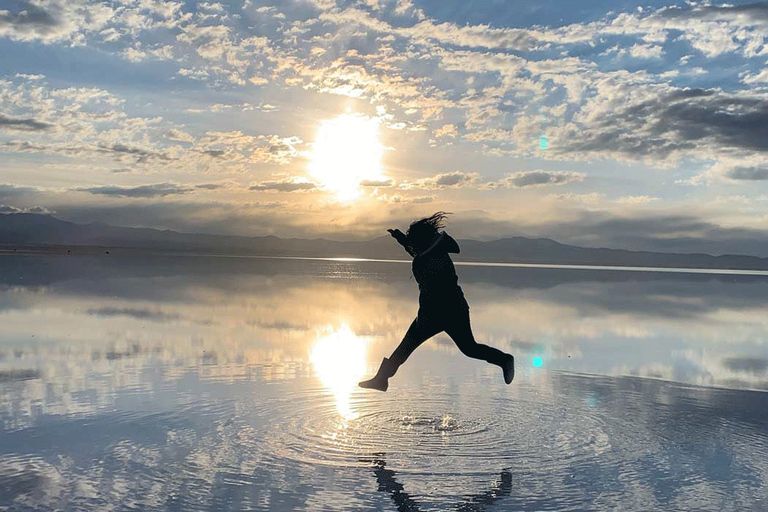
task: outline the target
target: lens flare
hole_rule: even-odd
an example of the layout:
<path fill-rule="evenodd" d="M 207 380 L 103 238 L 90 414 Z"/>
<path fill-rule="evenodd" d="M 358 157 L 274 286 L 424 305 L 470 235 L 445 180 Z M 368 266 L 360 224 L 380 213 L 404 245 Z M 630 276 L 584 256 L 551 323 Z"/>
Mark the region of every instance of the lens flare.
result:
<path fill-rule="evenodd" d="M 351 408 L 350 397 L 366 370 L 366 345 L 369 339 L 356 336 L 346 324 L 329 334 L 325 335 L 318 339 L 311 351 L 310 358 L 316 374 L 324 385 L 334 396 L 338 412 L 346 420 L 356 419 L 357 415 Z"/>

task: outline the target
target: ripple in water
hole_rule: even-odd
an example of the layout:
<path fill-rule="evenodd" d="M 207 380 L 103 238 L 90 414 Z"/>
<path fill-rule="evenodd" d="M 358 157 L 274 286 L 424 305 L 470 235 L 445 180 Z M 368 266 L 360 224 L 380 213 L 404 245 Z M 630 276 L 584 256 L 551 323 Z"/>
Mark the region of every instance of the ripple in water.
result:
<path fill-rule="evenodd" d="M 321 387 L 292 393 L 278 401 L 263 401 L 261 414 L 273 417 L 280 427 L 264 431 L 262 439 L 270 463 L 278 467 L 294 464 L 340 467 L 376 467 L 379 454 L 385 454 L 387 473 L 378 470 L 382 479 L 392 472 L 401 481 L 435 479 L 460 493 L 460 482 L 505 475 L 508 469 L 528 488 L 515 490 L 540 509 L 575 510 L 587 502 L 621 503 L 627 496 L 651 491 L 659 501 L 684 502 L 699 489 L 708 488 L 708 494 L 696 494 L 702 503 L 712 505 L 732 493 L 732 481 L 750 482 L 742 491 L 748 496 L 754 488 L 765 489 L 760 477 L 768 468 L 768 436 L 755 423 L 766 426 L 766 416 L 736 416 L 722 407 L 736 410 L 744 396 L 766 405 L 763 395 L 722 392 L 723 397 L 705 398 L 696 392 L 673 385 L 617 379 L 596 379 L 552 374 L 546 380 L 515 383 L 513 387 L 486 388 L 476 383 L 458 392 L 437 387 L 391 389 L 386 393 L 356 392 L 350 397 L 355 419 L 346 420 L 339 416 L 332 399 Z M 717 480 L 709 479 L 718 463 L 710 457 L 730 457 L 729 467 L 717 469 Z M 664 399 L 658 402 L 658 386 L 664 386 Z"/>
<path fill-rule="evenodd" d="M 0 441 L 6 452 L 0 459 L 0 504 L 13 502 L 18 510 L 63 510 L 74 501 L 85 500 L 87 510 L 108 502 L 133 503 L 136 510 L 270 510 L 343 509 L 333 505 L 350 504 L 346 510 L 380 509 L 383 492 L 399 507 L 410 502 L 420 510 L 483 510 L 471 504 L 505 500 L 501 510 L 648 510 L 738 510 L 722 503 L 742 504 L 740 509 L 757 510 L 755 496 L 766 495 L 768 468 L 768 393 L 687 389 L 667 383 L 548 374 L 540 379 L 523 379 L 508 387 L 479 382 L 425 386 L 399 385 L 384 393 L 354 390 L 348 398 L 353 420 L 340 413 L 337 394 L 310 378 L 275 384 L 212 385 L 205 393 L 174 394 L 175 407 L 148 412 L 126 411 L 87 418 L 76 417 L 9 432 Z"/>
<path fill-rule="evenodd" d="M 331 397 L 321 387 L 262 402 L 259 414 L 272 419 L 279 427 L 264 432 L 263 446 L 275 465 L 297 462 L 305 464 L 337 466 L 360 466 L 371 453 L 403 454 L 399 471 L 436 474 L 471 475 L 507 467 L 544 472 L 596 458 L 611 449 L 611 439 L 596 409 L 577 404 L 555 404 L 530 393 L 512 392 L 509 397 L 464 396 L 448 393 L 429 395 L 413 390 L 375 394 L 357 391 L 351 399 L 356 418 L 347 420 L 340 416 Z"/>

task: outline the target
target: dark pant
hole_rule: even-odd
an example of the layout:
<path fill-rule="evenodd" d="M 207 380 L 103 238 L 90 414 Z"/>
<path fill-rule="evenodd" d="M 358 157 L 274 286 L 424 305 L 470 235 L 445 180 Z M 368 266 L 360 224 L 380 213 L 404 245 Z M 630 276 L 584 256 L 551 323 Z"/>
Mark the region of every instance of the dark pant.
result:
<path fill-rule="evenodd" d="M 451 337 L 463 354 L 469 357 L 482 360 L 501 366 L 506 362 L 508 355 L 497 349 L 476 342 L 472 333 L 471 329 L 468 309 L 461 308 L 459 309 L 431 314 L 423 314 L 421 309 L 399 345 L 389 358 L 397 367 L 403 364 L 415 349 L 428 339 L 444 330 Z"/>

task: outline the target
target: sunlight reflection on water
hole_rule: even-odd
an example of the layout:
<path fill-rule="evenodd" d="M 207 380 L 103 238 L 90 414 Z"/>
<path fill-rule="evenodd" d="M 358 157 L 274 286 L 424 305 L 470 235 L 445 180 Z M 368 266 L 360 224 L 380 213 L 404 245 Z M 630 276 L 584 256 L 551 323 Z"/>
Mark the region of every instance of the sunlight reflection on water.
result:
<path fill-rule="evenodd" d="M 312 348 L 310 359 L 315 370 L 322 383 L 333 393 L 338 411 L 341 416 L 348 420 L 356 418 L 357 414 L 351 410 L 350 396 L 365 372 L 366 366 L 366 349 L 367 339 L 355 335 L 348 325 L 344 324 L 337 329 L 320 337 Z"/>

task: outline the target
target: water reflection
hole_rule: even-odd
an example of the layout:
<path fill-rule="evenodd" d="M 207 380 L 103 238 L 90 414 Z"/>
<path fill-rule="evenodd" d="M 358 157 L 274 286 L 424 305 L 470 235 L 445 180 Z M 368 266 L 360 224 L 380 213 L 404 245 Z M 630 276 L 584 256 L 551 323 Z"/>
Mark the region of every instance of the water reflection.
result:
<path fill-rule="evenodd" d="M 398 481 L 396 472 L 386 468 L 386 458 L 384 453 L 372 456 L 370 460 L 376 479 L 379 491 L 388 493 L 398 512 L 420 512 L 419 501 L 407 493 L 404 486 Z M 463 497 L 453 508 L 462 512 L 484 512 L 492 509 L 494 504 L 512 493 L 512 474 L 508 468 L 501 472 L 498 482 L 488 491 Z"/>
<path fill-rule="evenodd" d="M 323 384 L 334 396 L 337 408 L 340 415 L 347 420 L 355 419 L 357 415 L 350 406 L 350 398 L 353 390 L 357 389 L 357 383 L 364 374 L 366 369 L 366 352 L 365 347 L 368 339 L 356 336 L 348 325 L 344 324 L 337 329 L 322 335 L 313 346 L 310 357 L 314 369 Z"/>
<path fill-rule="evenodd" d="M 189 511 L 392 510 L 553 510 L 761 510 L 768 485 L 768 400 L 765 393 L 682 386 L 647 379 L 596 377 L 544 372 L 508 388 L 492 377 L 445 369 L 422 382 L 378 394 L 362 394 L 355 404 L 356 419 L 340 430 L 337 403 L 308 371 L 288 365 L 280 373 L 264 363 L 243 372 L 237 364 L 216 363 L 219 372 L 207 373 L 208 367 L 146 362 L 133 382 L 114 387 L 111 405 L 88 413 L 50 410 L 18 429 L 4 419 L 0 442 L 0 508 L 15 510 L 182 510 Z M 2 384 L 4 398 L 32 382 L 56 383 L 56 376 Z M 67 398 L 43 393 L 44 401 L 53 402 Z"/>
<path fill-rule="evenodd" d="M 389 354 L 411 322 L 417 295 L 407 265 L 376 262 L 249 260 L 226 258 L 148 258 L 142 259 L 13 257 L 3 255 L 0 277 L 0 376 L 46 375 L 48 389 L 68 400 L 38 400 L 30 412 L 66 404 L 66 411 L 108 405 L 113 387 L 128 384 L 146 363 L 172 362 L 180 368 L 205 364 L 222 379 L 231 373 L 254 372 L 265 379 L 311 371 L 306 363 L 317 340 L 317 326 L 348 326 L 353 333 L 368 340 L 365 363 L 373 365 Z M 458 273 L 472 307 L 473 327 L 478 340 L 518 355 L 530 375 L 535 375 L 539 356 L 545 368 L 609 375 L 638 375 L 699 384 L 768 390 L 768 343 L 768 296 L 765 292 L 767 279 L 759 277 L 650 274 L 544 269 L 492 269 L 461 266 Z M 438 336 L 419 349 L 397 377 L 427 375 L 446 365 L 456 371 L 485 371 L 462 359 L 446 336 Z M 36 379 L 29 379 L 26 401 L 38 395 Z M 93 371 L 107 377 L 92 378 Z"/>
<path fill-rule="evenodd" d="M 0 510 L 385 510 L 408 505 L 413 510 L 762 510 L 768 490 L 768 393 L 697 386 L 703 384 L 736 388 L 768 388 L 768 297 L 765 278 L 653 275 L 526 269 L 458 269 L 471 305 L 477 340 L 511 350 L 524 362 L 513 386 L 503 386 L 494 370 L 462 358 L 448 338 L 438 336 L 417 351 L 387 393 L 356 393 L 356 381 L 399 341 L 417 306 L 415 288 L 406 265 L 384 263 L 161 258 L 134 261 L 3 257 L 0 275 Z M 685 384 L 622 376 L 642 375 Z"/>

